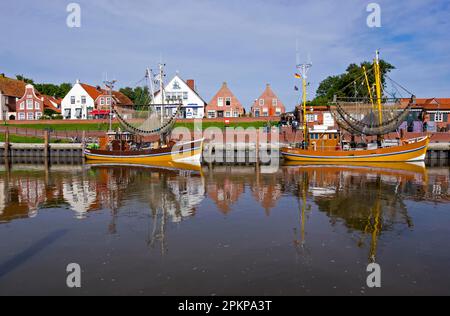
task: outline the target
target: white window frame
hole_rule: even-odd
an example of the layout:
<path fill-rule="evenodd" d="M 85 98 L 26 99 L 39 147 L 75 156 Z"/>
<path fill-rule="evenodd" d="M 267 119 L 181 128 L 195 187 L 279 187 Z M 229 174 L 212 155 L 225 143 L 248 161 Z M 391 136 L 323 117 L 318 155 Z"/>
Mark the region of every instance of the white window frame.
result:
<path fill-rule="evenodd" d="M 265 103 L 264 99 L 259 99 L 259 104 L 260 106 L 264 106 L 265 104 Z"/>
<path fill-rule="evenodd" d="M 112 98 L 108 97 L 106 99 L 106 105 L 110 105 L 111 103 L 111 99 Z"/>
<path fill-rule="evenodd" d="M 25 113 L 24 112 L 20 112 L 18 116 L 18 119 L 21 120 L 25 120 Z"/>
<path fill-rule="evenodd" d="M 27 120 L 34 120 L 34 112 L 27 112 Z"/>
<path fill-rule="evenodd" d="M 73 105 L 76 103 L 76 97 L 75 96 L 71 96 L 70 99 L 70 104 Z"/>
<path fill-rule="evenodd" d="M 25 110 L 25 101 L 22 101 L 20 104 L 20 110 Z"/>
<path fill-rule="evenodd" d="M 208 118 L 216 118 L 216 111 L 214 110 L 209 110 L 208 113 Z"/>
<path fill-rule="evenodd" d="M 32 99 L 27 99 L 26 102 L 26 109 L 29 110 L 33 110 L 33 103 L 34 103 Z"/>
<path fill-rule="evenodd" d="M 435 122 L 439 123 L 443 122 L 444 117 L 444 113 L 442 112 L 436 112 L 434 116 Z"/>
<path fill-rule="evenodd" d="M 278 106 L 278 99 L 274 98 L 272 101 L 272 105 L 275 107 Z"/>
<path fill-rule="evenodd" d="M 87 99 L 86 96 L 81 96 L 81 104 L 83 104 L 83 105 L 87 103 Z"/>
<path fill-rule="evenodd" d="M 34 103 L 35 107 L 35 109 L 40 110 L 40 103 L 37 101 L 35 101 L 35 105 Z"/>
<path fill-rule="evenodd" d="M 218 100 L 218 107 L 223 107 L 224 105 L 224 98 L 223 97 L 219 97 Z"/>
<path fill-rule="evenodd" d="M 230 111 L 226 111 L 225 113 L 225 117 L 228 118 L 232 117 L 231 116 L 231 112 Z"/>
<path fill-rule="evenodd" d="M 42 112 L 36 112 L 35 115 L 36 120 L 39 120 L 42 116 Z"/>

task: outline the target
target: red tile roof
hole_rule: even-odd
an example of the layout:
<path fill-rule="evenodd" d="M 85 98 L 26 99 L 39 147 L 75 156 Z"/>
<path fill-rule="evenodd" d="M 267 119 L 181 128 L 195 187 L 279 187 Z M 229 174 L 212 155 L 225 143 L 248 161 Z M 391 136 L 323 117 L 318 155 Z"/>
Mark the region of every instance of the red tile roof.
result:
<path fill-rule="evenodd" d="M 238 109 L 240 113 L 238 114 L 243 114 L 244 110 L 242 105 L 235 95 L 233 93 L 229 88 L 226 82 L 224 82 L 221 88 L 217 93 L 207 105 L 207 110 L 223 110 L 227 108 L 225 104 L 226 98 L 231 98 L 231 107 L 233 110 Z M 218 98 L 223 98 L 224 103 L 222 107 L 218 107 Z"/>
<path fill-rule="evenodd" d="M 94 101 L 99 97 L 103 95 L 105 95 L 105 96 L 109 94 L 108 90 L 82 83 L 79 84 L 83 87 L 83 88 L 89 95 Z M 133 105 L 133 103 L 127 96 L 122 93 L 118 91 L 113 91 L 112 93 L 114 98 L 116 99 L 118 105 Z"/>
<path fill-rule="evenodd" d="M 105 92 L 101 91 L 103 90 L 96 87 L 82 83 L 79 84 L 83 87 L 83 88 L 93 100 L 95 100 L 101 95 Z"/>
<path fill-rule="evenodd" d="M 5 77 L 4 75 L 0 75 L 0 90 L 2 94 L 13 97 L 20 98 L 25 94 L 25 89 L 26 83 L 22 81 L 17 80 Z"/>
<path fill-rule="evenodd" d="M 261 96 L 253 103 L 252 110 L 252 112 L 254 108 L 269 108 L 269 115 L 271 116 L 275 115 L 275 108 L 279 108 L 281 109 L 281 113 L 285 113 L 285 107 L 284 105 L 278 97 L 273 91 L 270 85 L 271 84 L 267 84 L 265 90 Z M 277 105 L 273 107 L 273 99 L 277 99 Z M 259 102 L 262 98 L 264 101 L 264 105 L 260 106 Z"/>

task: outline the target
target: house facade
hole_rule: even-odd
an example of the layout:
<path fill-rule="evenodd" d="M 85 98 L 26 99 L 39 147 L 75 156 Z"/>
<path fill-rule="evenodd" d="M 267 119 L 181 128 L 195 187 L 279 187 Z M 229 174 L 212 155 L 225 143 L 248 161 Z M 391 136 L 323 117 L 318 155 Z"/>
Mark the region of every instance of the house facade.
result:
<path fill-rule="evenodd" d="M 94 86 L 82 83 L 78 79 L 75 84 L 69 92 L 64 98 L 61 103 L 61 112 L 64 119 L 80 120 L 101 118 L 105 118 L 109 116 L 111 106 L 131 106 L 132 102 L 130 99 L 121 93 L 116 91 L 112 91 L 112 99 L 108 89 L 103 89 L 99 86 L 94 87 Z"/>
<path fill-rule="evenodd" d="M 253 117 L 264 117 L 279 116 L 286 112 L 285 107 L 281 101 L 273 91 L 270 85 L 271 84 L 267 84 L 266 88 L 262 95 L 257 99 L 256 99 L 251 108 L 251 113 Z"/>
<path fill-rule="evenodd" d="M 194 80 L 189 80 L 185 81 L 177 74 L 165 87 L 164 91 L 158 91 L 155 95 L 154 103 L 157 111 L 161 113 L 161 104 L 164 104 L 165 114 L 167 116 L 174 115 L 177 107 L 177 104 L 182 103 L 180 118 L 193 119 L 202 119 L 205 115 L 205 111 L 206 103 L 198 93 L 196 89 Z"/>
<path fill-rule="evenodd" d="M 61 113 L 60 106 L 60 100 L 46 95 L 42 95 L 35 89 L 33 85 L 29 84 L 25 86 L 25 92 L 23 96 L 16 102 L 16 120 L 38 120 L 42 118 L 44 114 L 44 109 L 50 109 L 57 114 Z"/>
<path fill-rule="evenodd" d="M 4 74 L 0 74 L 0 121 L 11 120 L 15 120 L 17 115 L 16 108 L 17 100 L 23 96 L 25 92 L 25 88 L 26 84 L 22 81 L 17 80 L 9 78 L 7 78 Z"/>
<path fill-rule="evenodd" d="M 206 108 L 206 118 L 219 118 L 226 117 L 224 118 L 239 117 L 245 115 L 245 110 L 240 102 L 229 88 L 226 82 L 224 82 L 221 88 L 208 104 Z"/>

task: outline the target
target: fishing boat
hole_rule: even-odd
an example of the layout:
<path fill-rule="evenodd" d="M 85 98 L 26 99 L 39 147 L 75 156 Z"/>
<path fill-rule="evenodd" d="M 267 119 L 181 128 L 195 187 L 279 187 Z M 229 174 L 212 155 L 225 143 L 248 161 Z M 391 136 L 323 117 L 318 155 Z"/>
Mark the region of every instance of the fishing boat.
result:
<path fill-rule="evenodd" d="M 112 115 L 110 115 L 109 130 L 105 135 L 99 139 L 98 144 L 89 144 L 85 149 L 84 153 L 87 160 L 103 161 L 121 163 L 140 163 L 157 165 L 161 163 L 178 163 L 200 165 L 203 149 L 203 139 L 172 139 L 171 135 L 176 121 L 179 116 L 182 105 L 182 99 L 167 98 L 164 89 L 164 65 L 160 63 L 158 74 L 147 68 L 145 78 L 146 88 L 142 90 L 145 96 L 139 98 L 141 104 L 135 105 L 133 109 L 116 108 L 111 104 L 111 110 L 122 126 L 113 131 L 112 126 Z M 162 95 L 162 104 L 154 104 L 155 93 L 154 84 L 159 84 L 159 91 Z M 114 82 L 104 82 L 111 94 Z"/>
<path fill-rule="evenodd" d="M 404 105 L 398 97 L 386 95 L 381 75 L 379 52 L 377 50 L 371 72 L 375 82 L 371 87 L 369 80 L 369 73 L 364 66 L 361 76 L 353 82 L 349 84 L 358 87 L 363 84 L 368 88 L 364 96 L 358 96 L 356 92 L 353 97 L 339 97 L 335 96 L 333 102 L 328 106 L 339 127 L 334 130 L 315 128 L 309 129 L 307 122 L 307 76 L 312 64 L 305 64 L 297 65 L 302 75 L 295 75 L 302 78 L 303 88 L 303 143 L 292 146 L 281 148 L 281 155 L 288 161 L 296 161 L 325 163 L 346 162 L 412 162 L 425 160 L 430 138 L 426 136 L 406 140 L 401 132 L 397 133 L 398 137 L 389 140 L 386 135 L 397 131 L 402 122 L 406 119 L 410 109 L 415 101 L 415 96 L 389 78 L 392 84 L 396 85 L 397 90 L 402 89 L 411 95 L 408 104 Z"/>

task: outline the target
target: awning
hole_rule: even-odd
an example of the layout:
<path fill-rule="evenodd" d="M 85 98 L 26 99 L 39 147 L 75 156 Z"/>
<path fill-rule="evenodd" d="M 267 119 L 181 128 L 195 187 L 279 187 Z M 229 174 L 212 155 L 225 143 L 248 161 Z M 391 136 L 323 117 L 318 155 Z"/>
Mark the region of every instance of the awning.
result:
<path fill-rule="evenodd" d="M 89 113 L 91 115 L 109 115 L 110 113 L 110 111 L 108 110 L 94 110 Z"/>

